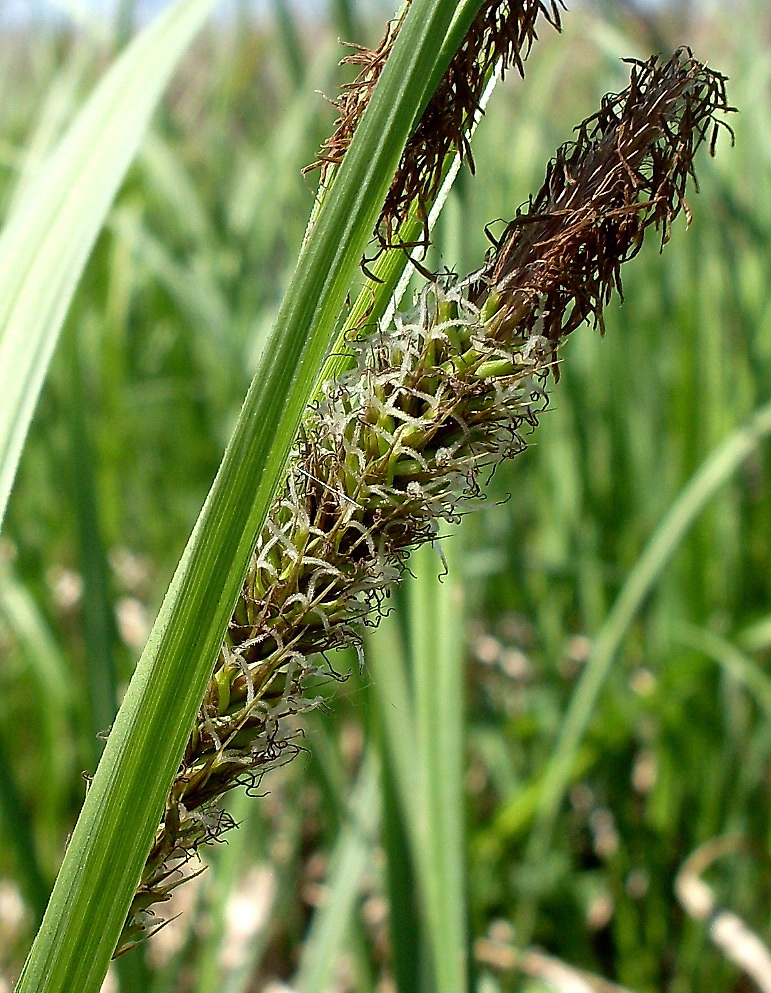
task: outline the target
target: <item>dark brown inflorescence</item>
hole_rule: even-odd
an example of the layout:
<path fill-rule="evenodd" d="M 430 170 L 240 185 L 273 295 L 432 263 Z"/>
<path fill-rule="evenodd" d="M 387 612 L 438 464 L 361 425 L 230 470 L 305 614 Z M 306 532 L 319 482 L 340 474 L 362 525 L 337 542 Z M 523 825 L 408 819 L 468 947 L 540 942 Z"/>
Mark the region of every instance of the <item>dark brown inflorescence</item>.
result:
<path fill-rule="evenodd" d="M 427 224 L 428 210 L 438 190 L 446 157 L 451 151 L 458 151 L 474 168 L 466 133 L 477 115 L 486 83 L 492 70 L 499 66 L 502 73 L 513 66 L 524 75 L 524 61 L 535 38 L 537 22 L 541 15 L 558 30 L 563 0 L 484 0 L 468 32 L 429 102 L 405 148 L 380 216 L 377 231 L 381 246 L 392 245 L 399 225 L 405 218 L 413 202 L 423 224 Z M 325 143 L 317 160 L 304 171 L 321 169 L 323 181 L 330 167 L 342 161 L 393 46 L 409 4 L 408 0 L 401 17 L 390 23 L 384 37 L 374 51 L 360 47 L 342 63 L 361 67 L 357 78 L 345 87 L 337 106 L 340 112 L 335 131 Z"/>
<path fill-rule="evenodd" d="M 653 224 L 661 233 L 662 245 L 667 241 L 672 220 L 687 207 L 685 196 L 687 180 L 694 177 L 693 162 L 696 149 L 707 137 L 714 146 L 717 128 L 729 126 L 714 113 L 728 110 L 724 76 L 699 64 L 685 47 L 666 62 L 655 56 L 646 62 L 632 60 L 631 85 L 623 93 L 606 95 L 599 111 L 576 129 L 576 139 L 562 146 L 548 167 L 544 186 L 508 226 L 480 278 L 476 299 L 483 299 L 487 288 L 507 299 L 497 319 L 503 325 L 518 327 L 521 333 L 537 326 L 555 344 L 589 317 L 603 329 L 601 310 L 615 289 L 621 294 L 620 267 L 639 251 L 645 230 Z"/>
<path fill-rule="evenodd" d="M 308 675 L 320 669 L 324 651 L 360 642 L 359 624 L 372 619 L 398 579 L 411 548 L 434 538 L 440 520 L 455 520 L 465 502 L 479 494 L 479 475 L 526 447 L 524 432 L 535 426 L 558 343 L 588 316 L 601 324 L 602 309 L 619 280 L 619 265 L 636 253 L 647 227 L 656 224 L 664 236 L 681 208 L 694 153 L 718 122 L 715 112 L 727 110 L 723 79 L 682 51 L 666 62 L 634 63 L 630 89 L 606 99 L 599 113 L 579 127 L 576 141 L 562 148 L 549 166 L 545 186 L 508 228 L 481 271 L 467 280 L 440 277 L 421 294 L 414 311 L 355 343 L 356 367 L 325 385 L 321 401 L 308 412 L 283 491 L 258 541 L 251 567 L 169 799 L 119 948 L 125 949 L 153 924 L 150 912 L 185 876 L 185 865 L 198 848 L 232 825 L 211 802 L 240 782 L 255 785 L 265 770 L 298 750 L 285 718 L 313 705 L 302 693 Z"/>

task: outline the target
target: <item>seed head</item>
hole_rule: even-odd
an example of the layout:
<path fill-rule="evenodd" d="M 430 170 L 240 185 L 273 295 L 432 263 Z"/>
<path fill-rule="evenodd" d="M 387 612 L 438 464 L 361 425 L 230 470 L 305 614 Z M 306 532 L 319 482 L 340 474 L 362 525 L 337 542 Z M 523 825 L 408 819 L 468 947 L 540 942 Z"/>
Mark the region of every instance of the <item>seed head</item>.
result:
<path fill-rule="evenodd" d="M 463 41 L 427 106 L 405 148 L 378 222 L 377 231 L 382 248 L 392 244 L 399 224 L 406 216 L 413 202 L 417 204 L 418 216 L 426 225 L 430 206 L 438 190 L 446 157 L 453 150 L 466 158 L 473 171 L 473 160 L 466 134 L 479 111 L 480 102 L 490 72 L 498 65 L 502 73 L 513 66 L 524 75 L 524 61 L 535 38 L 539 15 L 559 30 L 563 0 L 484 0 Z M 406 12 L 389 24 L 386 33 L 378 46 L 372 50 L 358 46 L 342 63 L 361 67 L 358 77 L 345 87 L 337 106 L 340 112 L 335 131 L 325 143 L 318 158 L 305 172 L 320 169 L 324 179 L 330 167 L 342 161 L 396 39 Z"/>
<path fill-rule="evenodd" d="M 307 412 L 302 436 L 291 457 L 286 485 L 260 535 L 248 575 L 175 782 L 124 931 L 123 948 L 151 926 L 150 907 L 167 899 L 198 847 L 220 836 L 233 824 L 211 802 L 241 782 L 253 787 L 268 768 L 294 755 L 298 747 L 287 719 L 314 705 L 303 691 L 308 674 L 320 671 L 326 650 L 359 643 L 361 623 L 373 623 L 399 577 L 411 549 L 435 538 L 440 520 L 456 520 L 470 500 L 481 495 L 480 478 L 523 448 L 545 402 L 548 374 L 556 372 L 554 353 L 562 339 L 587 317 L 602 327 L 602 310 L 614 288 L 620 290 L 620 266 L 638 251 L 647 228 L 655 225 L 665 243 L 672 221 L 685 206 L 684 195 L 697 147 L 713 134 L 727 105 L 723 77 L 703 67 L 684 49 L 668 61 L 633 62 L 631 87 L 605 98 L 598 113 L 578 127 L 576 140 L 562 147 L 548 167 L 544 186 L 507 228 L 481 271 L 468 279 L 438 278 L 420 293 L 414 311 L 352 343 L 356 366 L 323 386 L 320 402 Z"/>
<path fill-rule="evenodd" d="M 632 60 L 631 84 L 624 92 L 606 95 L 598 112 L 578 126 L 575 139 L 561 147 L 548 167 L 544 185 L 507 227 L 479 277 L 474 297 L 479 304 L 493 292 L 502 300 L 496 320 L 501 334 L 525 334 L 535 329 L 555 344 L 590 317 L 603 331 L 603 308 L 615 289 L 622 293 L 620 267 L 640 250 L 645 230 L 652 225 L 660 230 L 662 245 L 669 239 L 670 226 L 682 209 L 690 219 L 685 197 L 687 179 L 694 178 L 693 162 L 696 149 L 708 138 L 713 153 L 718 127 L 729 127 L 718 114 L 730 111 L 725 90 L 726 77 L 696 61 L 688 48 L 679 49 L 667 62 L 655 56 L 646 62 Z"/>

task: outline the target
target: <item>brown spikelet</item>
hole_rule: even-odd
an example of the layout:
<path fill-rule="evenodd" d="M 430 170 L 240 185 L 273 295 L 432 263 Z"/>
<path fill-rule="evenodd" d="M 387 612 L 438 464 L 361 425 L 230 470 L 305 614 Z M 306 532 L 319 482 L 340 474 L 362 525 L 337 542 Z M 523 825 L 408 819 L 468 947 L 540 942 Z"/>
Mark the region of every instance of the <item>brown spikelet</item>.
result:
<path fill-rule="evenodd" d="M 630 88 L 605 98 L 598 113 L 578 127 L 576 140 L 560 149 L 548 168 L 544 186 L 506 230 L 481 272 L 464 281 L 443 277 L 423 290 L 414 311 L 352 343 L 357 366 L 324 385 L 320 402 L 307 412 L 302 437 L 291 458 L 286 485 L 259 537 L 253 559 L 124 929 L 122 949 L 153 928 L 152 910 L 185 878 L 185 865 L 200 846 L 222 835 L 233 823 L 212 801 L 241 782 L 253 786 L 267 769 L 298 751 L 287 718 L 314 705 L 303 692 L 309 675 L 322 670 L 323 653 L 340 645 L 359 645 L 361 623 L 376 623 L 379 607 L 397 583 L 410 549 L 434 538 L 439 520 L 455 520 L 467 501 L 480 495 L 482 475 L 526 447 L 526 432 L 536 425 L 559 342 L 587 317 L 601 325 L 603 307 L 620 282 L 620 266 L 637 252 L 647 229 L 656 225 L 665 241 L 672 221 L 682 209 L 695 151 L 720 122 L 715 113 L 728 110 L 724 77 L 703 67 L 684 49 L 668 61 L 634 62 Z"/>
<path fill-rule="evenodd" d="M 652 225 L 661 231 L 662 246 L 668 239 L 671 224 L 682 209 L 688 214 L 685 193 L 696 150 L 708 138 L 712 152 L 717 128 L 730 127 L 715 113 L 733 110 L 727 104 L 725 77 L 697 62 L 685 47 L 666 62 L 655 56 L 646 62 L 628 60 L 632 66 L 631 85 L 623 93 L 606 95 L 599 111 L 576 128 L 577 138 L 561 147 L 549 165 L 543 187 L 508 226 L 481 276 L 476 300 L 482 301 L 489 286 L 508 300 L 496 320 L 521 332 L 540 326 L 540 333 L 556 343 L 589 317 L 603 330 L 603 308 L 615 288 L 621 293 L 621 265 L 639 251 L 645 230 Z"/>
<path fill-rule="evenodd" d="M 377 231 L 381 246 L 392 245 L 397 228 L 414 201 L 417 205 L 418 215 L 425 226 L 430 205 L 437 193 L 446 156 L 457 150 L 474 168 L 466 133 L 478 112 L 486 81 L 495 66 L 500 65 L 502 73 L 512 66 L 524 75 L 524 61 L 536 36 L 537 21 L 541 15 L 558 30 L 563 0 L 484 0 L 463 42 L 426 107 L 416 128 L 406 146 L 380 216 Z M 374 51 L 358 47 L 342 63 L 361 66 L 359 76 L 346 87 L 337 105 L 340 112 L 335 131 L 325 143 L 317 160 L 305 172 L 321 168 L 323 180 L 330 166 L 341 163 L 364 112 L 403 22 L 404 13 L 401 18 L 390 23 L 383 39 Z"/>

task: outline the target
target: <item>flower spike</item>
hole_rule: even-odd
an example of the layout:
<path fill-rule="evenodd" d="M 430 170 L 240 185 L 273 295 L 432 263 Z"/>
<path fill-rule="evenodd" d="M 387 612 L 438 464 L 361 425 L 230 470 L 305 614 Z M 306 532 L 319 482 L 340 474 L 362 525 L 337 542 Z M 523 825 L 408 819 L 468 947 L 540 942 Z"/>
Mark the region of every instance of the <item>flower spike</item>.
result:
<path fill-rule="evenodd" d="M 436 537 L 439 521 L 456 519 L 470 500 L 481 495 L 480 477 L 522 450 L 545 402 L 549 373 L 556 373 L 555 351 L 568 334 L 589 317 L 602 329 L 602 311 L 614 290 L 621 290 L 620 267 L 638 252 L 647 229 L 658 228 L 664 244 L 673 221 L 681 211 L 696 149 L 712 135 L 727 106 L 724 77 L 699 64 L 685 48 L 666 61 L 633 62 L 629 89 L 605 98 L 599 112 L 579 126 L 574 141 L 562 147 L 549 165 L 543 187 L 509 225 L 481 271 L 464 280 L 440 276 L 420 294 L 413 312 L 353 343 L 356 367 L 324 385 L 320 402 L 309 410 L 290 464 L 286 484 L 262 532 L 230 628 L 175 781 L 122 938 L 123 949 L 152 927 L 152 910 L 185 877 L 187 860 L 233 825 L 212 801 L 241 782 L 255 787 L 266 770 L 299 750 L 286 718 L 314 705 L 302 692 L 308 676 L 323 669 L 323 652 L 344 645 L 360 645 L 360 624 L 376 623 L 380 607 L 399 579 L 411 549 Z"/>

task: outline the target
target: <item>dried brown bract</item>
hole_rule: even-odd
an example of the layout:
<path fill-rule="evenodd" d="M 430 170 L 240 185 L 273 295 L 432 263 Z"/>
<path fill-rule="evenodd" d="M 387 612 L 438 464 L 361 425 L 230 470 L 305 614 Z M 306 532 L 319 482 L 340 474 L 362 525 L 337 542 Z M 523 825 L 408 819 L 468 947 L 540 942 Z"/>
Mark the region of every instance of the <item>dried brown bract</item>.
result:
<path fill-rule="evenodd" d="M 461 45 L 425 109 L 417 126 L 406 146 L 380 216 L 377 232 L 381 246 L 392 245 L 399 224 L 404 220 L 413 202 L 417 205 L 418 215 L 425 226 L 430 206 L 438 190 L 446 156 L 456 150 L 474 167 L 466 134 L 478 112 L 486 81 L 494 67 L 499 66 L 502 73 L 513 66 L 524 75 L 524 61 L 535 38 L 538 18 L 542 16 L 558 30 L 563 0 L 484 0 Z M 405 14 L 391 23 L 376 50 L 359 48 L 342 62 L 362 67 L 356 80 L 346 86 L 337 106 L 340 112 L 335 131 L 323 146 L 318 160 L 304 171 L 321 169 L 323 181 L 329 168 L 342 161 L 392 48 Z"/>
<path fill-rule="evenodd" d="M 655 56 L 646 62 L 632 60 L 631 84 L 623 93 L 606 95 L 599 111 L 576 128 L 577 138 L 561 147 L 548 167 L 544 186 L 508 226 L 481 275 L 476 300 L 483 300 L 489 288 L 507 301 L 497 317 L 502 333 L 515 326 L 519 335 L 535 329 L 555 344 L 589 317 L 603 330 L 603 308 L 615 288 L 621 293 L 620 266 L 639 251 L 645 230 L 652 225 L 661 231 L 662 245 L 668 240 L 671 223 L 682 209 L 688 215 L 685 193 L 697 148 L 707 139 L 713 152 L 718 128 L 727 124 L 717 115 L 730 111 L 725 90 L 726 78 L 696 61 L 685 47 L 666 62 Z"/>
<path fill-rule="evenodd" d="M 614 288 L 620 289 L 620 266 L 638 251 L 646 230 L 654 224 L 666 239 L 672 221 L 682 208 L 695 150 L 715 130 L 718 111 L 728 110 L 723 79 L 681 50 L 669 61 L 634 62 L 630 89 L 605 99 L 598 114 L 579 126 L 577 140 L 562 148 L 549 166 L 544 187 L 508 228 L 479 274 L 460 282 L 450 275 L 427 285 L 414 311 L 352 343 L 356 366 L 324 385 L 320 402 L 309 411 L 290 463 L 286 485 L 259 537 L 251 566 L 173 788 L 124 931 L 122 948 L 153 926 L 149 910 L 184 878 L 184 865 L 199 846 L 220 836 L 232 824 L 211 802 L 240 782 L 255 785 L 264 771 L 298 750 L 287 718 L 314 704 L 303 692 L 308 675 L 324 670 L 323 653 L 338 646 L 359 644 L 361 623 L 371 622 L 399 578 L 410 549 L 435 538 L 440 520 L 455 520 L 469 500 L 480 495 L 480 479 L 504 459 L 521 452 L 542 408 L 557 346 L 585 317 L 601 325 L 603 307 Z"/>

